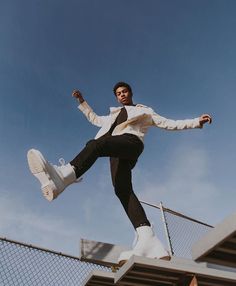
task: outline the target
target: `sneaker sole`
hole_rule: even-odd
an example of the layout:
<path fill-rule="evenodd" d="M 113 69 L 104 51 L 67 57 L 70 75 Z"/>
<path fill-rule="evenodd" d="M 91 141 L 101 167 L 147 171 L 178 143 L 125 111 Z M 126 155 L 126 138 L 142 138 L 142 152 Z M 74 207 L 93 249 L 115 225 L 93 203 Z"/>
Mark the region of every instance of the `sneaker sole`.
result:
<path fill-rule="evenodd" d="M 39 181 L 41 185 L 41 189 L 44 197 L 49 201 L 51 201 L 57 197 L 56 192 L 56 187 L 52 180 L 50 179 L 46 165 L 44 162 L 44 159 L 42 155 L 38 150 L 32 149 L 28 151 L 27 156 L 29 168 L 31 172 Z"/>

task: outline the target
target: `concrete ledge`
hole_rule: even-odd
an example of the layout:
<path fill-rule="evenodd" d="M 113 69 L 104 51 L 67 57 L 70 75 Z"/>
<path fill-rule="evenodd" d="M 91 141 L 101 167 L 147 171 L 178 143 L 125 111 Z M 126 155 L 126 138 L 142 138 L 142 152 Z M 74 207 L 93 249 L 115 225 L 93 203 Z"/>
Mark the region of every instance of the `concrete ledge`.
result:
<path fill-rule="evenodd" d="M 195 261 L 203 261 L 207 262 L 236 268 L 236 213 L 235 213 L 228 217 L 219 224 L 213 229 L 210 231 L 202 238 L 196 243 L 194 245 L 192 249 L 192 256 Z"/>
<path fill-rule="evenodd" d="M 115 275 L 115 285 L 123 286 L 128 285 L 133 285 L 137 286 L 150 285 L 160 286 L 169 285 L 187 285 L 195 275 L 199 286 L 203 285 L 206 286 L 218 285 L 219 286 L 236 286 L 236 273 L 211 269 L 203 266 L 199 266 L 196 264 L 179 263 L 176 262 L 151 259 L 146 258 L 142 257 L 133 256 Z"/>
<path fill-rule="evenodd" d="M 128 262 L 115 273 L 102 271 L 92 271 L 82 286 L 111 286 L 109 285 L 128 286 L 177 286 L 190 285 L 191 281 L 195 277 L 199 286 L 211 286 L 215 285 L 220 286 L 236 286 L 236 273 L 208 268 L 206 263 L 197 263 L 191 260 L 173 257 L 171 261 L 158 260 L 135 256 L 132 256 Z"/>

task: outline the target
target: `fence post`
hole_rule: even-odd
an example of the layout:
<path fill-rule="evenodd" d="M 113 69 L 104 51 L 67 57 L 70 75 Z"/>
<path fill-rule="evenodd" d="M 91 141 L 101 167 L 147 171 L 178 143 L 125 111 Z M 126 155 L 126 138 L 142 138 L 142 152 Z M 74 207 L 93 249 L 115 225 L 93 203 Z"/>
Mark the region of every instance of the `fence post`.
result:
<path fill-rule="evenodd" d="M 161 201 L 159 205 L 160 207 L 162 221 L 164 225 L 164 229 L 167 241 L 170 254 L 172 257 L 174 254 L 174 253 L 170 237 L 169 233 L 168 226 L 165 215 L 162 202 Z"/>

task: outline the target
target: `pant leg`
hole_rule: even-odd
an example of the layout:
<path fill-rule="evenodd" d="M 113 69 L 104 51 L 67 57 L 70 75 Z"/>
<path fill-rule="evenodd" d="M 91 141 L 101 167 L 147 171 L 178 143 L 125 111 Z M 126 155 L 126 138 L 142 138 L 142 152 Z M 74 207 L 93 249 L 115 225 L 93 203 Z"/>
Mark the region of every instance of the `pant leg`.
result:
<path fill-rule="evenodd" d="M 128 160 L 111 157 L 110 161 L 112 180 L 116 195 L 120 200 L 123 206 L 125 211 L 134 227 L 135 228 L 145 225 L 151 225 L 147 218 L 144 210 L 140 202 L 133 191 L 132 182 L 132 169 L 135 165 L 137 161 L 137 157 L 135 160 Z"/>
<path fill-rule="evenodd" d="M 90 140 L 86 145 L 84 149 L 70 162 L 75 168 L 77 178 L 83 175 L 94 163 L 99 157 L 115 157 L 123 159 L 129 159 L 131 160 L 137 158 L 142 153 L 143 149 L 143 144 L 137 136 L 129 134 L 122 134 L 124 135 L 112 136 L 104 136 L 98 139 L 94 140 Z"/>
<path fill-rule="evenodd" d="M 137 136 L 129 134 L 123 134 L 125 135 L 113 136 L 104 136 L 96 140 L 90 140 L 82 151 L 70 162 L 75 168 L 76 176 L 79 177 L 87 171 L 94 163 L 98 157 L 112 157 L 111 162 L 112 178 L 115 191 L 121 202 L 130 220 L 135 228 L 142 225 L 150 225 L 143 208 L 133 191 L 131 179 L 132 175 L 130 170 L 135 166 L 137 159 L 143 150 L 143 144 Z"/>

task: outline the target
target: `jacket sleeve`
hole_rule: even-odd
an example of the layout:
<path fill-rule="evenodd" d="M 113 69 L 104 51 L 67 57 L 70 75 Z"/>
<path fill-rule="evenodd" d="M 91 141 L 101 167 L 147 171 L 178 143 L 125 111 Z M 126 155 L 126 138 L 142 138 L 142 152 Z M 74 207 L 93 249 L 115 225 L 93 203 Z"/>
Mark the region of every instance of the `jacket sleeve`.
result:
<path fill-rule="evenodd" d="M 83 103 L 79 104 L 78 109 L 83 112 L 84 116 L 85 115 L 89 122 L 96 126 L 101 127 L 103 126 L 104 122 L 108 117 L 109 116 L 98 116 L 92 109 L 85 100 Z"/>
<path fill-rule="evenodd" d="M 199 121 L 199 118 L 190 119 L 180 120 L 176 120 L 168 119 L 159 115 L 153 111 L 152 116 L 152 124 L 157 127 L 169 130 L 180 130 L 198 128 L 202 128 L 202 127 Z"/>

